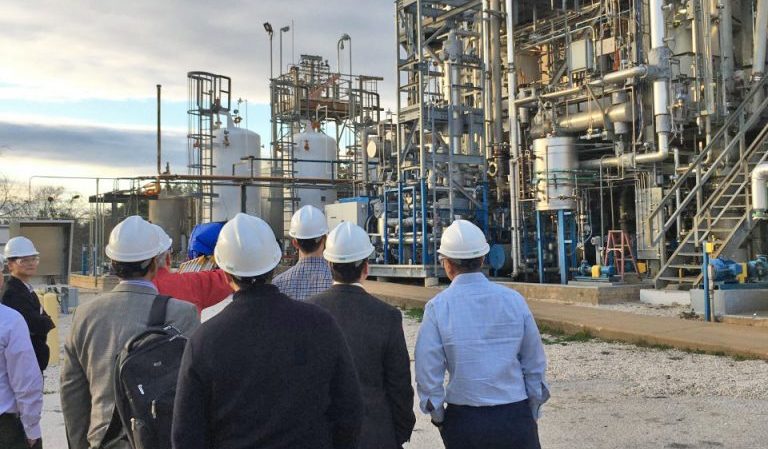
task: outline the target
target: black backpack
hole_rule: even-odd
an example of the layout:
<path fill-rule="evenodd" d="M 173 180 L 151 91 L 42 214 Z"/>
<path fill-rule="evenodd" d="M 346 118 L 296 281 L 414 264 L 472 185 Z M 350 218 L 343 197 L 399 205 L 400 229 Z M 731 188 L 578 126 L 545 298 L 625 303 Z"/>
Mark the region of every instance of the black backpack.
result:
<path fill-rule="evenodd" d="M 117 357 L 115 368 L 115 414 L 104 439 L 105 443 L 121 432 L 119 428 L 121 423 L 125 433 L 118 439 L 127 438 L 133 449 L 171 449 L 171 430 L 177 379 L 183 353 L 187 339 L 176 329 L 170 326 L 165 326 L 166 309 L 169 297 L 158 295 L 153 302 L 148 321 L 148 328 L 130 339 Z"/>

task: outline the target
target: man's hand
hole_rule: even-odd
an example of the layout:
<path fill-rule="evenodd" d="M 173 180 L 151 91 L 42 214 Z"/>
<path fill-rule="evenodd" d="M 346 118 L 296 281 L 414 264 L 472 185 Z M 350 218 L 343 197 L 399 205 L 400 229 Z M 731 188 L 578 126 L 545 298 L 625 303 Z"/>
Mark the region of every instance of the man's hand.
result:
<path fill-rule="evenodd" d="M 43 447 L 39 444 L 41 441 L 41 439 L 39 438 L 37 439 L 27 439 L 27 443 L 30 448 L 36 448 Z"/>

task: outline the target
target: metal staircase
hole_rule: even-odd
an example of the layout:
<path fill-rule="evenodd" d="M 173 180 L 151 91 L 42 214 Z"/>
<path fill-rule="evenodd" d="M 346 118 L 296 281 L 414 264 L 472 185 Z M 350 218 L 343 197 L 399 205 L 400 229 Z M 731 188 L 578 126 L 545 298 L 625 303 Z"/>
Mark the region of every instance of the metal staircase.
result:
<path fill-rule="evenodd" d="M 683 216 L 691 216 L 691 226 L 673 253 L 662 266 L 655 278 L 656 288 L 673 287 L 684 289 L 697 286 L 702 280 L 702 269 L 703 246 L 706 241 L 715 241 L 715 251 L 710 257 L 732 257 L 750 234 L 755 224 L 751 217 L 751 190 L 750 174 L 756 165 L 768 159 L 768 123 L 762 128 L 751 142 L 747 142 L 747 133 L 760 119 L 762 113 L 768 109 L 768 97 L 761 94 L 767 84 L 768 76 L 752 88 L 742 103 L 729 117 L 710 142 L 685 170 L 649 217 L 650 223 L 659 222 L 659 216 L 664 224 L 653 232 L 654 243 L 663 243 L 665 233 Z M 748 115 L 749 105 L 756 103 L 755 98 L 762 99 L 758 107 Z M 728 130 L 736 130 L 735 135 L 729 136 Z M 672 210 L 667 216 L 663 212 Z"/>

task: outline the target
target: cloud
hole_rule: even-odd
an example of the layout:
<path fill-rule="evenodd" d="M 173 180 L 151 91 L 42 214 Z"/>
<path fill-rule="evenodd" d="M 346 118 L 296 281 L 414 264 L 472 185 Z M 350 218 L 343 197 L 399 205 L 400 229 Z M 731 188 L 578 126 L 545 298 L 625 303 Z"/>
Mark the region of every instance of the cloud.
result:
<path fill-rule="evenodd" d="M 292 0 L 233 0 L 216 8 L 202 0 L 136 0 L 129 2 L 113 0 L 82 0 L 75 2 L 52 0 L 38 0 L 27 2 L 4 2 L 0 23 L 0 61 L 0 99 L 21 98 L 65 101 L 86 98 L 126 99 L 152 97 L 157 83 L 163 84 L 165 98 L 181 100 L 186 98 L 186 71 L 205 70 L 233 77 L 233 96 L 264 102 L 268 98 L 269 44 L 261 23 L 270 21 L 276 30 L 294 20 L 296 60 L 302 54 L 321 54 L 336 68 L 336 39 L 345 32 L 352 36 L 354 72 L 386 77 L 381 89 L 385 98 L 394 98 L 394 73 L 395 55 L 393 2 L 380 0 L 327 0 L 321 3 Z M 291 57 L 291 36 L 288 32 L 283 38 L 283 58 L 286 65 Z M 279 30 L 273 39 L 275 70 L 278 64 Z M 345 49 L 342 64 L 346 66 L 347 54 Z"/>
<path fill-rule="evenodd" d="M 0 126 L 0 156 L 3 160 L 2 169 L 7 175 L 12 177 L 19 172 L 28 172 L 42 161 L 46 165 L 65 164 L 83 167 L 84 172 L 92 172 L 100 167 L 109 169 L 113 174 L 115 170 L 123 171 L 122 176 L 129 176 L 154 173 L 156 165 L 156 134 L 149 129 L 78 125 L 46 125 L 1 121 Z M 163 163 L 170 162 L 172 168 L 176 171 L 184 172 L 187 163 L 186 134 L 176 131 L 164 131 L 163 136 Z"/>

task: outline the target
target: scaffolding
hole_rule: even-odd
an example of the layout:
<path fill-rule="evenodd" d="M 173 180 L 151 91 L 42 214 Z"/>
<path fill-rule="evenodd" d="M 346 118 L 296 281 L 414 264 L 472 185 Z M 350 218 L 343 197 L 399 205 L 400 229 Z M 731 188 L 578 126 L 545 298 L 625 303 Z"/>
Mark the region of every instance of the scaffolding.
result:
<path fill-rule="evenodd" d="M 398 45 L 397 90 L 397 130 L 394 145 L 396 149 L 396 179 L 386 185 L 384 191 L 384 211 L 383 256 L 379 264 L 372 266 L 372 274 L 403 277 L 434 278 L 442 275 L 442 268 L 437 264 L 436 251 L 442 230 L 456 218 L 471 219 L 488 232 L 488 180 L 487 175 L 485 117 L 482 100 L 484 87 L 485 68 L 475 49 L 480 43 L 480 2 L 433 2 L 402 0 L 396 4 L 396 25 Z"/>
<path fill-rule="evenodd" d="M 295 165 L 296 161 L 294 136 L 312 123 L 321 128 L 331 124 L 335 132 L 337 161 L 328 161 L 335 166 L 333 171 L 335 179 L 347 179 L 350 183 L 337 185 L 339 198 L 360 194 L 354 181 L 360 179 L 364 161 L 359 129 L 379 122 L 381 111 L 378 89 L 379 77 L 333 72 L 328 63 L 321 55 L 301 55 L 298 63 L 289 67 L 288 71 L 270 80 L 272 133 L 272 175 L 288 180 L 297 176 Z M 281 189 L 274 188 L 271 197 L 274 202 L 278 196 L 282 202 L 281 210 L 283 229 L 275 231 L 281 236 L 287 229 L 299 202 L 294 184 L 286 182 Z M 342 137 L 351 141 L 342 152 Z"/>
<path fill-rule="evenodd" d="M 212 183 L 202 178 L 213 174 L 213 149 L 214 131 L 221 124 L 220 115 L 229 111 L 231 104 L 231 79 L 225 76 L 199 71 L 194 71 L 188 73 L 188 161 L 188 174 L 201 176 L 196 187 L 196 194 L 200 199 L 197 211 L 197 219 L 199 223 L 210 222 L 212 218 L 212 200 L 214 195 Z"/>

